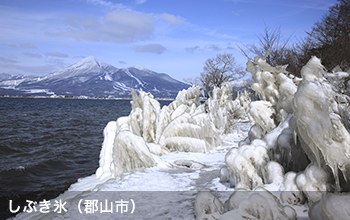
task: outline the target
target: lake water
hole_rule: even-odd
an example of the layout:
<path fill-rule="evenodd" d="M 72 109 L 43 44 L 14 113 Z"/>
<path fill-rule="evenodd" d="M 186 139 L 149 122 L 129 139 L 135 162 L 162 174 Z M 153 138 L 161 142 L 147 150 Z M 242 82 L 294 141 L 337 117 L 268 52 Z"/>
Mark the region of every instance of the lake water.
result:
<path fill-rule="evenodd" d="M 95 172 L 99 164 L 99 155 L 103 139 L 103 130 L 108 122 L 129 114 L 131 109 L 130 101 L 124 100 L 80 100 L 58 99 L 0 98 L 0 189 L 2 193 L 9 192 L 28 200 L 28 193 L 35 193 L 39 198 L 46 197 L 53 197 L 64 191 L 79 178 L 91 175 Z M 162 106 L 170 102 L 161 102 Z"/>

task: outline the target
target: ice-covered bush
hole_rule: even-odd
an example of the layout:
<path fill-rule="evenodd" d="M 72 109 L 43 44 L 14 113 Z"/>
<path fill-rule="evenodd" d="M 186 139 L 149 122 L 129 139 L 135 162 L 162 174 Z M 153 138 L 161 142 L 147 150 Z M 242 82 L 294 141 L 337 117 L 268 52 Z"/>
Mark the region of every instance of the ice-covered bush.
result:
<path fill-rule="evenodd" d="M 227 172 L 221 172 L 221 180 L 232 181 L 231 185 L 241 188 L 252 190 L 262 187 L 268 190 L 284 190 L 281 194 L 281 201 L 293 205 L 299 205 L 306 202 L 310 205 L 317 203 L 318 209 L 326 209 L 318 201 L 325 205 L 326 200 L 324 196 L 333 191 L 345 191 L 350 190 L 350 159 L 349 109 L 349 98 L 343 88 L 344 81 L 349 75 L 343 72 L 338 72 L 330 74 L 325 73 L 324 69 L 319 59 L 313 57 L 301 70 L 302 79 L 290 76 L 285 70 L 285 66 L 273 67 L 260 58 L 248 62 L 247 68 L 252 74 L 253 81 L 252 88 L 261 100 L 250 103 L 249 108 L 249 118 L 254 123 L 250 130 L 246 139 L 240 142 L 239 146 L 231 149 L 226 155 L 225 161 Z M 344 211 L 339 219 L 347 219 Z M 323 217 L 319 219 L 330 219 Z"/>
<path fill-rule="evenodd" d="M 132 98 L 131 104 L 132 108 L 131 112 L 129 116 L 130 120 L 129 119 L 131 130 L 136 135 L 143 137 L 146 142 L 154 142 L 156 134 L 156 125 L 160 109 L 160 105 L 158 101 L 154 99 L 152 95 L 141 90 L 137 93 L 135 90 L 131 90 Z"/>
<path fill-rule="evenodd" d="M 247 106 L 250 102 L 249 94 L 246 93 L 246 92 L 239 94 L 235 100 L 232 99 L 232 86 L 229 84 L 225 84 L 220 88 L 215 87 L 212 92 L 212 96 L 207 101 L 207 109 L 210 119 L 214 124 L 216 128 L 221 133 L 227 133 L 231 131 L 235 128 L 235 124 L 237 119 L 241 119 L 246 117 Z"/>
<path fill-rule="evenodd" d="M 320 167 L 326 168 L 327 165 L 331 170 L 334 176 L 336 188 L 339 192 L 340 188 L 338 168 L 345 179 L 350 179 L 350 134 L 346 129 L 339 115 L 334 111 L 338 105 L 335 101 L 335 94 L 330 85 L 323 77 L 323 67 L 319 59 L 314 57 L 303 67 L 302 72 L 303 80 L 300 84 L 294 98 L 293 106 L 296 123 L 296 131 L 299 137 L 302 141 L 302 147 L 312 162 L 316 163 Z"/>
<path fill-rule="evenodd" d="M 219 145 L 221 141 L 219 136 L 219 132 L 203 106 L 199 101 L 200 89 L 199 87 L 192 87 L 187 90 L 181 91 L 173 102 L 168 106 L 164 106 L 161 110 L 157 122 L 156 143 L 160 144 L 172 151 L 186 151 L 205 152 Z"/>
<path fill-rule="evenodd" d="M 221 88 L 216 88 L 213 93 L 213 97 L 208 100 L 205 104 L 200 104 L 199 97 L 201 93 L 199 87 L 193 86 L 186 90 L 180 91 L 174 101 L 167 106 L 160 108 L 159 102 L 149 93 L 142 91 L 132 91 L 131 111 L 129 116 L 119 118 L 116 122 L 110 122 L 106 127 L 104 131 L 104 140 L 100 156 L 100 166 L 96 172 L 97 178 L 114 177 L 133 170 L 137 168 L 144 168 L 154 166 L 159 155 L 170 151 L 197 152 L 207 152 L 220 145 L 222 141 L 220 135 L 226 132 L 232 128 L 236 120 L 245 116 L 245 111 L 249 98 L 247 93 L 243 93 L 237 100 L 232 100 L 232 88 L 228 86 Z"/>

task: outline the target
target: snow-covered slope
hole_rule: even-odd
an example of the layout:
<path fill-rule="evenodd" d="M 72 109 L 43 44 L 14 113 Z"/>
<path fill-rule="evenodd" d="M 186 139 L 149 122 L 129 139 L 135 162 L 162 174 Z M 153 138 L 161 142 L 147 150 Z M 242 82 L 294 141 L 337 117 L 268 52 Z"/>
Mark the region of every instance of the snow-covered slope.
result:
<path fill-rule="evenodd" d="M 141 70 L 134 67 L 122 69 L 117 68 L 109 64 L 100 61 L 93 57 L 87 57 L 74 64 L 69 66 L 64 69 L 47 75 L 43 77 L 39 77 L 31 79 L 22 78 L 21 81 L 0 80 L 0 87 L 7 88 L 11 84 L 11 89 L 22 91 L 48 91 L 52 94 L 68 96 L 112 97 L 130 97 L 130 93 L 131 89 L 141 89 L 147 92 L 151 92 L 155 97 L 168 98 L 176 97 L 177 92 L 190 86 L 172 78 L 168 75 L 163 73 L 158 73 L 148 70 Z M 5 95 L 6 90 L 1 90 L 0 94 Z"/>

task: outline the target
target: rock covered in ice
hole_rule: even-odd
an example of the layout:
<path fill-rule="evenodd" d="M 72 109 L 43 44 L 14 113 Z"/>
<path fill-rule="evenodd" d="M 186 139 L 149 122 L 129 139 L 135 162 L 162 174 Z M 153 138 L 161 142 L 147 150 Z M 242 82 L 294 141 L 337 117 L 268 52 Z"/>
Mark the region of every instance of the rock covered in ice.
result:
<path fill-rule="evenodd" d="M 278 139 L 281 135 L 284 129 L 289 128 L 289 121 L 291 117 L 290 115 L 276 127 L 271 130 L 265 135 L 263 139 L 266 143 L 269 150 L 274 151 L 278 146 Z M 279 156 L 273 155 L 273 158 L 275 158 Z"/>
<path fill-rule="evenodd" d="M 259 191 L 251 192 L 234 192 L 229 199 L 229 206 L 231 210 L 225 213 L 219 218 L 220 220 L 245 219 L 289 219 L 291 220 L 296 219 L 296 213 L 294 209 L 289 206 L 283 206 L 277 197 L 276 197 L 269 192 L 264 190 Z"/>
<path fill-rule="evenodd" d="M 329 191 L 329 175 L 322 169 L 317 166 L 310 164 L 305 170 L 303 173 L 299 174 L 296 178 L 296 184 L 300 190 L 302 190 L 308 199 L 308 201 L 312 203 L 315 202 L 319 201 L 322 197 L 324 195 Z"/>
<path fill-rule="evenodd" d="M 230 172 L 230 175 L 234 175 L 235 184 L 234 184 L 237 188 L 250 189 L 263 185 L 263 176 L 264 168 L 269 159 L 266 148 L 262 146 L 256 146 L 252 144 L 250 145 L 243 145 L 237 149 L 233 148 L 226 154 L 225 158 L 225 162 Z"/>
<path fill-rule="evenodd" d="M 200 192 L 196 195 L 195 202 L 195 213 L 196 219 L 200 220 L 207 219 L 211 219 L 213 220 L 218 218 L 224 211 L 224 206 L 222 202 L 214 195 L 210 192 L 202 191 L 204 192 Z"/>
<path fill-rule="evenodd" d="M 230 185 L 230 187 L 234 187 L 236 182 L 235 183 L 234 176 L 233 174 L 230 174 L 230 170 L 226 167 L 228 166 L 223 166 L 222 168 L 221 166 L 220 173 L 220 182 L 224 184 L 228 182 Z"/>
<path fill-rule="evenodd" d="M 330 220 L 334 219 L 341 220 L 345 220 L 350 219 L 350 195 L 348 194 L 335 194 L 331 193 L 322 197 L 322 199 L 317 203 L 312 206 L 309 211 L 309 215 L 311 220 Z"/>
<path fill-rule="evenodd" d="M 251 191 L 243 190 L 245 189 L 240 189 L 236 188 L 234 192 L 233 192 L 225 203 L 225 207 L 227 210 L 228 211 L 236 209 L 238 209 L 241 202 L 241 201 L 245 200 Z"/>
<path fill-rule="evenodd" d="M 290 171 L 292 170 L 297 172 L 305 169 L 309 163 L 309 161 L 306 155 L 302 149 L 299 145 L 295 143 L 294 138 L 294 133 L 293 129 L 289 127 L 282 130 L 281 134 L 278 136 L 277 143 L 277 147 L 274 151 L 275 158 L 274 159 L 280 163 L 284 168 L 286 172 Z M 294 158 L 298 158 L 297 160 Z"/>
<path fill-rule="evenodd" d="M 296 183 L 296 179 L 297 175 L 295 172 L 289 172 L 284 175 L 283 186 L 281 189 L 282 190 L 281 197 L 282 202 L 283 202 L 287 203 L 291 205 L 295 205 L 304 204 L 306 199 L 303 192 L 299 189 Z"/>
<path fill-rule="evenodd" d="M 242 219 L 288 219 L 292 220 L 296 219 L 296 213 L 294 209 L 289 206 L 282 205 L 279 199 L 269 192 L 263 189 L 258 189 L 258 191 L 246 191 L 239 189 L 231 194 L 227 201 L 223 205 L 219 198 L 218 198 L 210 192 L 199 192 L 196 197 L 195 202 L 195 211 L 196 219 L 218 219 L 223 220 Z"/>

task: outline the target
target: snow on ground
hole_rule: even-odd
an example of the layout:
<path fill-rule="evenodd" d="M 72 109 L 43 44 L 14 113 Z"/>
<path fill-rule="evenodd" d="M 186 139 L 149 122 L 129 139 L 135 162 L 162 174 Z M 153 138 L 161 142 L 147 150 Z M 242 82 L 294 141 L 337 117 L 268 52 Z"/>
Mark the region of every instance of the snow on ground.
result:
<path fill-rule="evenodd" d="M 220 183 L 219 178 L 220 168 L 225 165 L 225 155 L 231 147 L 238 147 L 238 142 L 246 137 L 250 124 L 247 120 L 239 123 L 237 129 L 232 133 L 224 137 L 224 145 L 217 148 L 207 153 L 181 152 L 170 152 L 164 155 L 160 156 L 157 166 L 149 168 L 136 170 L 114 178 L 98 179 L 95 174 L 78 180 L 78 182 L 72 185 L 69 190 L 60 195 L 56 200 L 61 199 L 67 202 L 67 213 L 56 214 L 52 211 L 46 214 L 38 213 L 22 213 L 16 216 L 16 219 L 63 219 L 67 218 L 72 219 L 109 219 L 113 218 L 134 219 L 194 219 L 194 201 L 195 197 L 199 191 L 231 191 L 225 195 L 228 197 L 234 189 Z M 105 213 L 85 214 L 82 207 L 83 215 L 79 211 L 79 203 L 80 199 L 88 200 L 109 201 L 113 201 L 117 198 L 132 198 L 135 203 L 135 212 L 132 214 Z"/>
<path fill-rule="evenodd" d="M 223 203 L 228 200 L 234 189 L 220 182 L 220 168 L 225 165 L 225 155 L 232 147 L 237 148 L 239 142 L 245 138 L 251 125 L 249 121 L 242 121 L 237 124 L 237 128 L 231 133 L 223 137 L 223 145 L 207 153 L 181 152 L 170 152 L 159 157 L 156 166 L 150 168 L 138 169 L 121 175 L 114 178 L 109 177 L 102 179 L 97 178 L 95 174 L 87 177 L 81 178 L 66 191 L 57 198 L 51 200 L 52 205 L 56 201 L 63 200 L 66 204 L 67 212 L 58 213 L 54 212 L 54 206 L 49 213 L 44 214 L 39 212 L 27 213 L 18 214 L 15 219 L 195 219 L 195 210 L 194 205 L 196 197 L 200 191 L 212 191 Z M 307 214 L 308 209 L 304 206 L 293 206 L 298 215 L 298 219 L 308 219 Z M 128 202 L 128 206 L 127 212 L 121 213 L 116 211 L 116 204 L 122 200 Z M 112 213 L 100 213 L 105 211 L 111 201 Z M 135 204 L 133 213 L 131 214 L 132 204 Z M 90 201 L 96 201 L 96 204 L 91 206 Z M 274 192 L 278 198 L 279 192 Z"/>
<path fill-rule="evenodd" d="M 245 137 L 250 126 L 250 122 L 246 121 L 241 123 L 237 132 L 225 136 L 224 141 L 225 145 L 217 148 L 207 153 L 181 152 L 170 152 L 161 156 L 157 166 L 149 168 L 136 170 L 114 178 L 98 180 L 95 175 L 77 180 L 79 181 L 72 185 L 69 190 L 74 191 L 94 190 L 107 191 L 168 191 L 209 190 L 231 190 L 218 181 L 221 167 L 225 165 L 224 159 L 226 154 L 230 148 L 238 146 L 238 142 Z"/>

